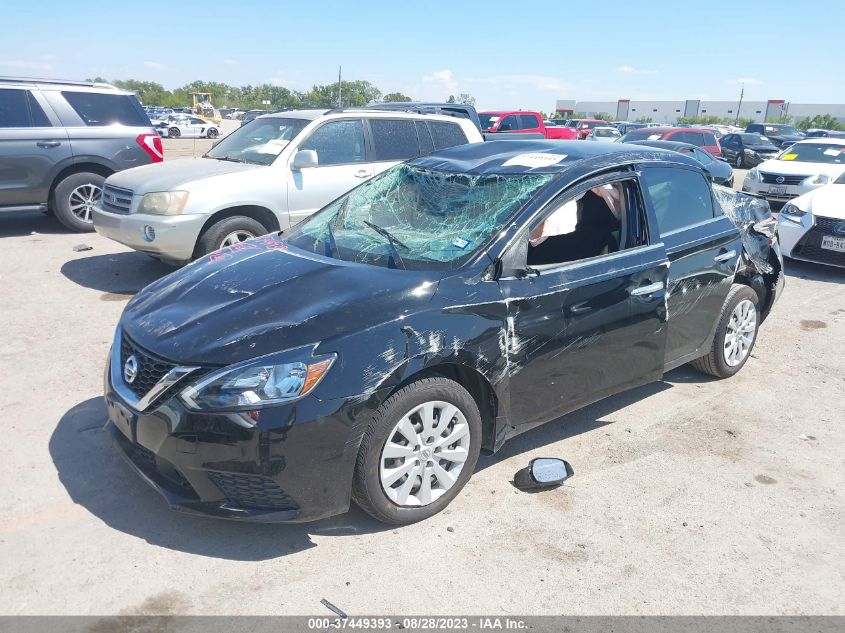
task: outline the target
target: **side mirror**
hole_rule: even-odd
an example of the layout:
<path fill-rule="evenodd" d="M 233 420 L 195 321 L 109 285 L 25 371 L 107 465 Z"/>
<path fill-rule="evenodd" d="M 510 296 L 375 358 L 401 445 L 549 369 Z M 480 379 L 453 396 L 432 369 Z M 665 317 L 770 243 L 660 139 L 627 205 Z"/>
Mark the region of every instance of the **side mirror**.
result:
<path fill-rule="evenodd" d="M 295 155 L 292 164 L 292 169 L 297 170 L 316 167 L 318 166 L 318 156 L 316 150 L 299 150 Z"/>
<path fill-rule="evenodd" d="M 566 461 L 558 458 L 535 458 L 530 462 L 528 467 L 517 472 L 514 477 L 514 485 L 521 490 L 532 490 L 559 486 L 566 480 L 574 475 L 573 467 Z"/>

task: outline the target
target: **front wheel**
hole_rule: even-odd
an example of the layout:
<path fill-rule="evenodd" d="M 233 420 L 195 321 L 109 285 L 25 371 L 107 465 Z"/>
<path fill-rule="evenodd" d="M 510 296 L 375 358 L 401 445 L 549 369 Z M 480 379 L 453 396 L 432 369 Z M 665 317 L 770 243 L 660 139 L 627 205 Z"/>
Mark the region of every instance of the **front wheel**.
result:
<path fill-rule="evenodd" d="M 94 231 L 92 213 L 95 206 L 99 203 L 105 178 L 99 174 L 87 172 L 82 172 L 69 175 L 56 186 L 53 196 L 52 209 L 57 219 L 66 227 L 78 232 L 89 232 Z"/>
<path fill-rule="evenodd" d="M 207 132 L 207 138 L 212 139 L 218 138 L 217 137 L 219 133 L 215 128 L 210 128 Z"/>
<path fill-rule="evenodd" d="M 473 397 L 457 382 L 438 376 L 418 378 L 395 393 L 385 401 L 375 414 L 362 439 L 355 470 L 352 495 L 356 503 L 366 512 L 382 522 L 400 525 L 420 521 L 440 512 L 454 499 L 472 475 L 479 456 L 482 430 L 480 413 Z"/>
<path fill-rule="evenodd" d="M 268 233 L 267 229 L 260 223 L 252 218 L 244 216 L 232 216 L 219 221 L 207 228 L 198 241 L 195 253 L 195 257 L 200 257 L 217 250 Z"/>
<path fill-rule="evenodd" d="M 734 375 L 742 368 L 749 357 L 755 343 L 760 321 L 759 301 L 756 292 L 747 286 L 734 284 L 723 305 L 714 339 L 709 354 L 690 363 L 700 371 L 721 378 L 726 378 Z"/>
<path fill-rule="evenodd" d="M 181 132 L 178 128 L 174 127 L 170 127 L 168 131 L 168 137 L 171 138 L 177 138 L 181 136 Z"/>
<path fill-rule="evenodd" d="M 744 166 L 744 156 L 742 152 L 738 153 L 734 161 L 735 166 L 738 168 L 743 168 Z"/>

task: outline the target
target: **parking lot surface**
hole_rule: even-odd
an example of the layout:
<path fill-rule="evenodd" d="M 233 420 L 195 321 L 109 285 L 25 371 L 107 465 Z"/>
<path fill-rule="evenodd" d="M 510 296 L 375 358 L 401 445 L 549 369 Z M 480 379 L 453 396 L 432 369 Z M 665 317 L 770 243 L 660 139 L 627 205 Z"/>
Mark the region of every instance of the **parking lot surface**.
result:
<path fill-rule="evenodd" d="M 513 439 L 498 455 L 483 458 L 466 488 L 446 510 L 425 522 L 397 529 L 379 524 L 354 507 L 347 515 L 305 525 L 253 525 L 177 515 L 118 458 L 103 428 L 102 374 L 114 327 L 125 304 L 136 291 L 173 269 L 94 234 L 70 234 L 42 214 L 0 215 L 2 307 L 0 311 L 0 413 L 5 429 L 0 472 L 0 614 L 331 614 L 319 602 L 324 597 L 349 614 L 799 614 L 842 614 L 845 507 L 843 412 L 845 408 L 845 271 L 788 261 L 785 293 L 763 326 L 752 358 L 735 378 L 718 382 L 685 366 L 668 374 L 663 381 L 619 395 Z M 560 456 L 571 462 L 577 474 L 559 489 L 531 494 L 517 491 L 509 482 L 515 472 L 537 456 Z M 209 141 L 166 140 L 167 156 L 194 155 Z"/>

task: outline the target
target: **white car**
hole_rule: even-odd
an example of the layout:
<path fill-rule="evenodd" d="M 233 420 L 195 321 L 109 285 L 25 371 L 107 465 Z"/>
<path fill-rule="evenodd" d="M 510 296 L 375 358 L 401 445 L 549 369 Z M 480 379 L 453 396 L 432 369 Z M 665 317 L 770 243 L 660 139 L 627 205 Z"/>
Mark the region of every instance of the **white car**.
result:
<path fill-rule="evenodd" d="M 220 128 L 216 125 L 200 118 L 187 116 L 185 117 L 160 122 L 156 128 L 159 135 L 174 138 L 184 137 L 189 138 L 203 138 L 216 139 L 220 134 Z"/>
<path fill-rule="evenodd" d="M 777 230 L 783 255 L 791 258 L 837 266 L 845 268 L 845 174 L 838 177 L 833 183 L 819 188 L 794 199 L 783 207 L 778 216 Z"/>
<path fill-rule="evenodd" d="M 451 116 L 363 109 L 287 111 L 261 116 L 221 140 L 201 158 L 174 160 L 120 171 L 107 178 L 100 201 L 94 209 L 93 220 L 96 231 L 127 246 L 177 265 L 224 247 L 238 248 L 238 242 L 294 225 L 359 184 L 402 161 L 456 145 L 484 142 L 479 130 L 470 120 Z"/>
<path fill-rule="evenodd" d="M 775 158 L 765 161 L 748 172 L 743 183 L 742 191 L 762 196 L 771 203 L 787 202 L 795 198 L 834 181 L 845 172 L 845 139 L 825 138 L 813 138 L 796 142 L 779 153 Z"/>
<path fill-rule="evenodd" d="M 593 128 L 585 138 L 584 140 L 602 142 L 613 142 L 620 138 L 621 134 L 617 128 L 608 126 L 600 126 Z"/>

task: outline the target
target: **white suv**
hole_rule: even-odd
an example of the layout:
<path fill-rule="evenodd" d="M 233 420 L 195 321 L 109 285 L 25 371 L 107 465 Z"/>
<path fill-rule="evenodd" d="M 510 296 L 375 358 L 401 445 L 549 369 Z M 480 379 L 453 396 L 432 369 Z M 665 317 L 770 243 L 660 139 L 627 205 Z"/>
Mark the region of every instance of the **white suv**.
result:
<path fill-rule="evenodd" d="M 201 158 L 175 160 L 120 172 L 105 181 L 101 203 L 93 210 L 94 225 L 98 233 L 170 263 L 181 264 L 235 242 L 292 226 L 360 183 L 402 161 L 455 145 L 484 142 L 480 132 L 470 120 L 446 116 L 365 109 L 288 111 L 261 116 L 220 141 Z"/>

